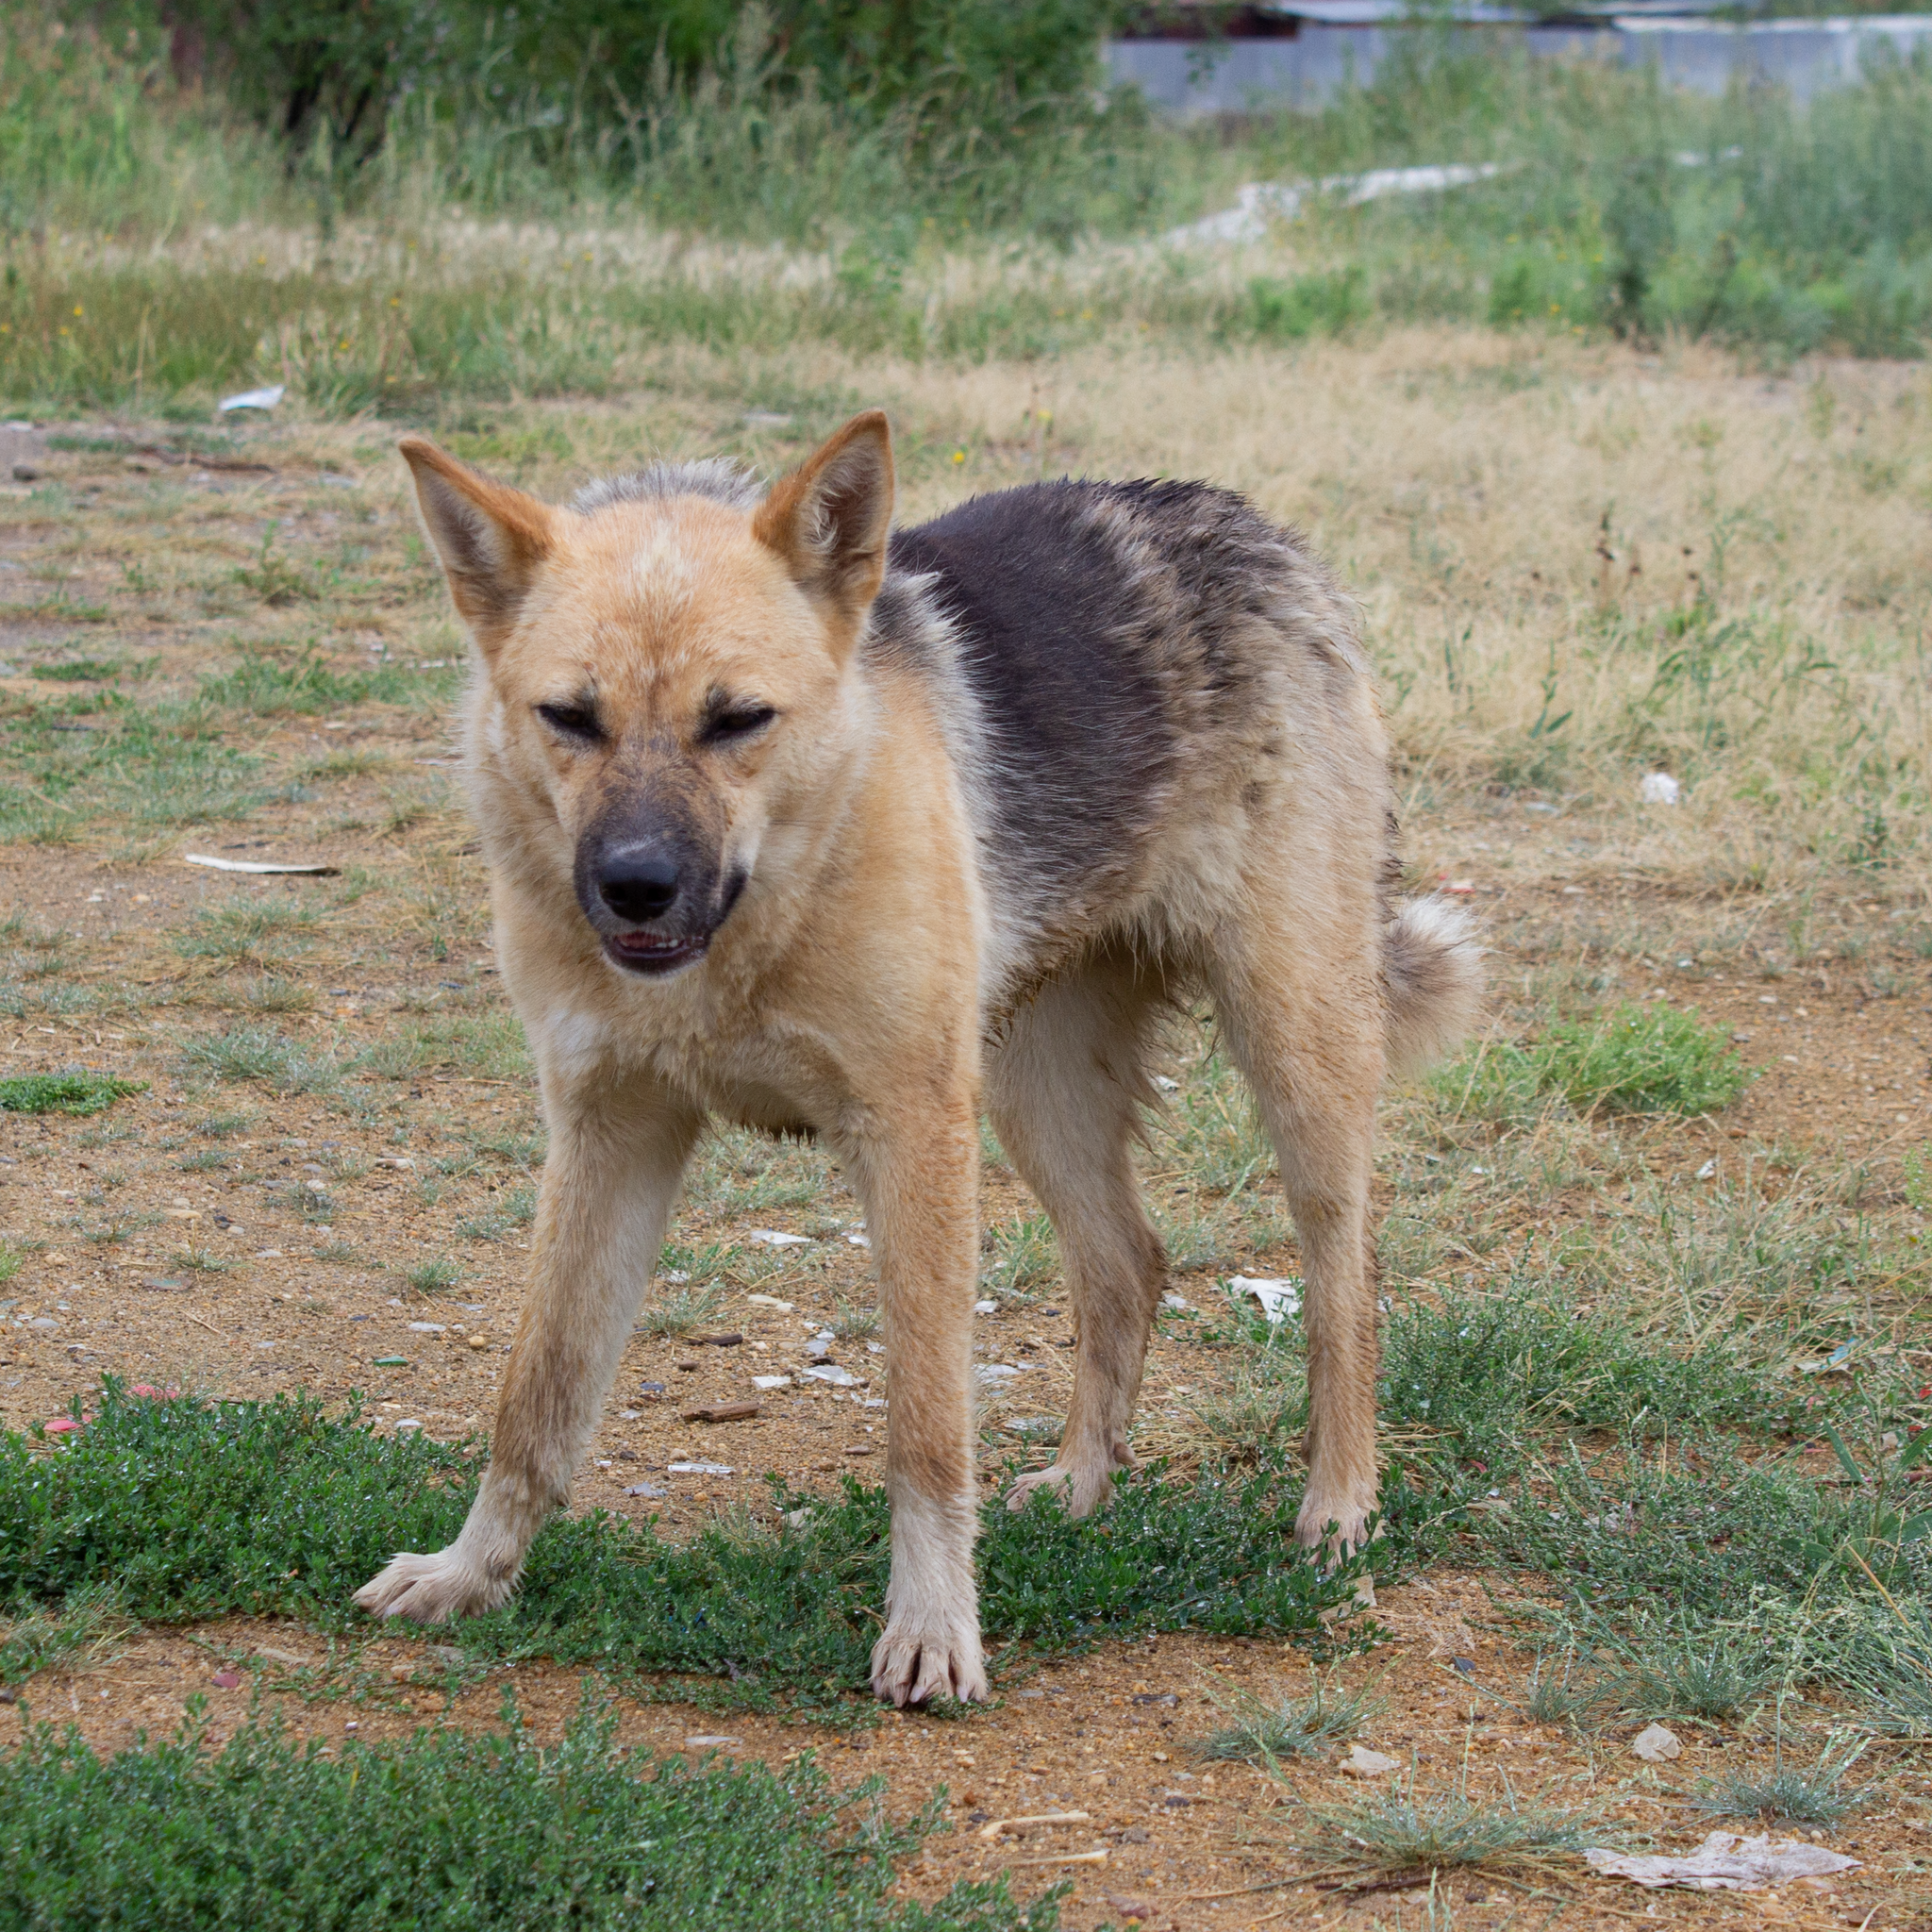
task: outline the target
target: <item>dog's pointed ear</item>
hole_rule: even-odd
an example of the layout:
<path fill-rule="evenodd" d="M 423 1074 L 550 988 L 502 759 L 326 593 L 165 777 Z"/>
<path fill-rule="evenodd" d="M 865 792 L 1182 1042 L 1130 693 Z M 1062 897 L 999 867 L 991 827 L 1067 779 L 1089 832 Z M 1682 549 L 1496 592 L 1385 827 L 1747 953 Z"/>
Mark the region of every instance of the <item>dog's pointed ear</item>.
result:
<path fill-rule="evenodd" d="M 805 464 L 776 485 L 754 516 L 754 534 L 785 560 L 799 585 L 856 625 L 878 591 L 883 576 L 894 499 L 894 472 L 889 423 L 883 410 L 873 409 L 855 417 L 817 450 Z"/>
<path fill-rule="evenodd" d="M 398 449 L 410 467 L 424 525 L 442 563 L 458 611 L 488 659 L 493 657 L 514 624 L 517 612 L 553 542 L 553 511 L 545 505 L 514 489 L 484 477 L 423 438 L 403 438 Z"/>

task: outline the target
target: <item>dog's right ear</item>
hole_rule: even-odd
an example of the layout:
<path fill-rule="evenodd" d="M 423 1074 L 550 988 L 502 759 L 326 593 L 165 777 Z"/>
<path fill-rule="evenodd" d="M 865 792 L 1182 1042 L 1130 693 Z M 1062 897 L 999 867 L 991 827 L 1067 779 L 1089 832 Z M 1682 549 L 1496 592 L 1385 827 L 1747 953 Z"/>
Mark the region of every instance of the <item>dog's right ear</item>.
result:
<path fill-rule="evenodd" d="M 515 622 L 516 614 L 553 542 L 552 509 L 525 493 L 484 477 L 425 440 L 410 436 L 400 441 L 399 451 L 410 466 L 424 525 L 441 560 L 457 609 L 487 658 L 492 658 Z"/>

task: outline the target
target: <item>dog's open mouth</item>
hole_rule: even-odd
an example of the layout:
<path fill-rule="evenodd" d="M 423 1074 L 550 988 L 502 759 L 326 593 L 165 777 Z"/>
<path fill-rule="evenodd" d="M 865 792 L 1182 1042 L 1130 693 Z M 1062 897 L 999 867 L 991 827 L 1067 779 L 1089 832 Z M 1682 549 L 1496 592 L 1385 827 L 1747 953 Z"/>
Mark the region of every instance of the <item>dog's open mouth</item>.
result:
<path fill-rule="evenodd" d="M 690 935 L 673 938 L 641 933 L 629 933 L 608 938 L 604 941 L 607 954 L 615 963 L 631 972 L 645 974 L 665 974 L 702 958 L 708 945 L 710 935 Z"/>

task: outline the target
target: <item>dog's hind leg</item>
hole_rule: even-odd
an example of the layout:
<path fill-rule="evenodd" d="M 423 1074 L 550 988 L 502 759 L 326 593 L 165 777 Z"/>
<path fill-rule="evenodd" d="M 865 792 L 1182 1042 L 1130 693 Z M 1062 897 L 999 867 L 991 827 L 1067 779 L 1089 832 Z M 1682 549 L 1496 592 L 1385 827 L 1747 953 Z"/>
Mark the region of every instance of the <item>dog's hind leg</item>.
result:
<path fill-rule="evenodd" d="M 1297 1540 L 1309 1547 L 1326 1541 L 1338 1552 L 1361 1545 L 1377 1502 L 1374 1430 L 1377 1341 L 1370 1206 L 1374 1115 L 1384 1071 L 1384 1026 L 1373 910 L 1366 902 L 1352 913 L 1345 886 L 1330 895 L 1334 910 L 1325 921 L 1261 883 L 1254 882 L 1239 930 L 1224 938 L 1208 975 L 1216 1016 L 1231 1056 L 1249 1081 L 1276 1153 L 1301 1250 L 1310 1408 L 1307 1483 L 1296 1525 Z"/>
<path fill-rule="evenodd" d="M 402 1553 L 356 1594 L 356 1603 L 375 1614 L 434 1624 L 495 1607 L 511 1594 L 530 1541 L 548 1516 L 567 1500 L 572 1471 L 587 1447 L 657 1259 L 683 1169 L 701 1124 L 699 1116 L 626 1086 L 564 1094 L 546 1082 L 546 1112 L 552 1124 L 533 1246 L 534 1274 L 510 1357 L 497 1414 L 490 1463 L 458 1541 L 436 1554 Z"/>
<path fill-rule="evenodd" d="M 1146 1094 L 1142 1058 L 1159 1003 L 1157 991 L 1124 964 L 1103 963 L 1044 989 L 1015 1014 L 988 1068 L 988 1108 L 1000 1141 L 1052 1219 L 1060 1245 L 1076 1334 L 1075 1378 L 1060 1449 L 1050 1468 L 1020 1477 L 1008 1500 L 1017 1510 L 1036 1489 L 1060 1489 L 1071 1514 L 1084 1516 L 1105 1504 L 1115 1471 L 1135 1466 L 1127 1431 L 1140 1387 L 1154 1315 L 1166 1276 L 1165 1250 L 1144 1209 L 1130 1159 L 1139 1104 Z"/>

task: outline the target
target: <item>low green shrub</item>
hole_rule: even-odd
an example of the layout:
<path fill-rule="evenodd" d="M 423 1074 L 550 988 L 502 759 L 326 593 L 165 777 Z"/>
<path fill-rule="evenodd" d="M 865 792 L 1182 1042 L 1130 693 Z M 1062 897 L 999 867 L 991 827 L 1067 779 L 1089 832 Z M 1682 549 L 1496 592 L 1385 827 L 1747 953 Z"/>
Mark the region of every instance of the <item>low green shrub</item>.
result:
<path fill-rule="evenodd" d="M 56 1113 L 73 1116 L 86 1116 L 103 1112 L 117 1100 L 145 1090 L 145 1084 L 91 1072 L 23 1075 L 0 1079 L 0 1111 L 31 1114 Z"/>
<path fill-rule="evenodd" d="M 290 1615 L 339 1629 L 358 1622 L 348 1597 L 399 1549 L 437 1550 L 455 1539 L 475 1491 L 476 1446 L 376 1438 L 355 1414 L 332 1419 L 308 1396 L 214 1404 L 134 1398 L 108 1377 L 97 1416 L 55 1447 L 0 1435 L 0 1602 L 57 1606 L 77 1591 L 113 1583 L 129 1615 L 154 1623 L 240 1613 Z M 864 1684 L 890 1562 L 885 1492 L 848 1482 L 835 1497 L 795 1496 L 777 1485 L 752 1535 L 712 1523 L 683 1543 L 602 1513 L 557 1519 L 536 1539 L 519 1592 L 507 1608 L 456 1626 L 456 1640 L 483 1655 L 541 1655 L 619 1669 L 684 1672 L 754 1679 L 756 1688 L 832 1699 Z M 1291 1541 L 1298 1485 L 1277 1462 L 1240 1481 L 1164 1482 L 1157 1471 L 1124 1484 L 1106 1516 L 1074 1524 L 1058 1507 L 988 1508 L 977 1553 L 988 1635 L 1057 1650 L 1106 1633 L 1153 1628 L 1316 1635 L 1324 1613 L 1351 1604 L 1359 1559 L 1327 1574 Z"/>
<path fill-rule="evenodd" d="M 1004 1881 L 962 1881 L 930 1906 L 896 1898 L 893 1860 L 913 1852 L 938 1824 L 937 1806 L 899 1826 L 886 1822 L 881 1776 L 838 1792 L 809 1757 L 783 1768 L 657 1761 L 616 1745 L 614 1713 L 587 1703 L 553 1747 L 540 1746 L 507 1703 L 502 1735 L 428 1729 L 396 1742 L 305 1747 L 251 1717 L 217 1754 L 191 1720 L 175 1739 L 99 1757 L 73 1732 L 36 1723 L 0 1760 L 0 1924 L 67 1932 L 114 1924 L 179 1932 L 246 1924 L 268 1932 L 347 1932 L 347 1928 L 410 1926 L 420 1932 L 550 1932 L 560 1926 L 646 1932 L 702 1925 L 708 1932 L 1053 1932 L 1058 1891 L 1021 1907 Z"/>

